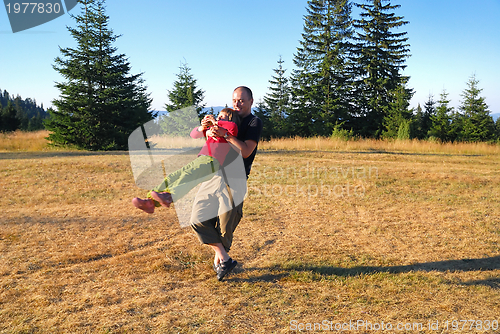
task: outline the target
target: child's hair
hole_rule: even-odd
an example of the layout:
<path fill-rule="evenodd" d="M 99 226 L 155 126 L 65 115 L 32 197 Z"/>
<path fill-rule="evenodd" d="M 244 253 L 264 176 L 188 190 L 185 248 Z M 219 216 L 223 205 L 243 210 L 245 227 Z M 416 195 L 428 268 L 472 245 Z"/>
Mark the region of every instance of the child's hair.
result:
<path fill-rule="evenodd" d="M 230 108 L 225 108 L 221 110 L 220 113 L 226 113 L 228 116 L 229 120 L 235 123 L 239 128 L 241 121 L 241 120 L 237 112 L 234 110 Z"/>

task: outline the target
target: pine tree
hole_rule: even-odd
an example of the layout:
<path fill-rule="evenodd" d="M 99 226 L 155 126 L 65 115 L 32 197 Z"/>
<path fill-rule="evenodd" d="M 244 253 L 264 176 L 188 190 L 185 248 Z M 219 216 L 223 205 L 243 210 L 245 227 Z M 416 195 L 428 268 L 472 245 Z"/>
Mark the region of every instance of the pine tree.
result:
<path fill-rule="evenodd" d="M 425 102 L 423 110 L 419 102 L 416 111 L 416 113 L 413 118 L 412 128 L 412 132 L 415 138 L 420 139 L 424 139 L 428 137 L 428 133 L 432 124 L 431 116 L 435 114 L 435 110 L 436 110 L 435 106 L 436 102 L 433 100 L 433 96 L 430 94 L 428 100 Z"/>
<path fill-rule="evenodd" d="M 76 22 L 76 28 L 68 27 L 70 33 L 77 43 L 77 48 L 60 48 L 63 57 L 57 57 L 53 66 L 66 80 L 55 85 L 60 91 L 60 97 L 52 102 L 57 109 L 50 112 L 50 118 L 45 124 L 47 129 L 51 131 L 48 139 L 57 145 L 70 145 L 89 150 L 105 150 L 126 149 L 128 145 L 128 136 L 138 127 L 154 118 L 155 114 L 149 110 L 151 102 L 142 78 L 142 74 L 130 75 L 131 66 L 124 54 L 116 54 L 117 48 L 111 44 L 118 38 L 108 26 L 108 17 L 105 13 L 104 0 L 83 0 L 79 2 L 83 5 L 81 14 L 73 17 Z"/>
<path fill-rule="evenodd" d="M 192 130 L 193 124 L 199 124 L 199 122 L 207 113 L 202 112 L 205 106 L 202 102 L 204 98 L 204 90 L 197 88 L 197 81 L 190 72 L 191 70 L 186 63 L 181 63 L 180 70 L 177 75 L 177 79 L 173 84 L 173 89 L 168 91 L 169 103 L 165 104 L 167 114 L 162 116 L 160 120 L 160 124 L 165 134 L 176 136 L 186 136 Z M 195 113 L 191 112 L 191 107 L 195 109 Z"/>
<path fill-rule="evenodd" d="M 362 19 L 354 21 L 354 27 L 358 29 L 353 50 L 353 59 L 355 63 L 353 73 L 356 78 L 354 97 L 361 118 L 358 122 L 359 131 L 361 135 L 379 137 L 383 128 L 383 119 L 388 112 L 396 90 L 408 82 L 408 78 L 402 75 L 401 71 L 406 67 L 405 62 L 409 54 L 409 45 L 407 41 L 406 32 L 394 32 L 394 30 L 408 23 L 400 16 L 396 16 L 393 11 L 401 6 L 391 5 L 389 0 L 367 0 L 368 4 L 356 4 L 362 11 L 360 15 Z M 411 100 L 412 90 L 408 89 L 406 94 Z"/>
<path fill-rule="evenodd" d="M 408 109 L 411 97 L 408 96 L 409 92 L 402 84 L 398 89 L 393 92 L 394 94 L 388 107 L 388 110 L 383 120 L 384 128 L 382 135 L 385 138 L 390 138 L 409 139 L 410 135 L 409 129 L 411 124 L 412 111 Z M 405 127 L 400 131 L 401 126 Z"/>
<path fill-rule="evenodd" d="M 429 131 L 432 125 L 432 116 L 435 115 L 436 111 L 436 106 L 435 108 L 436 103 L 432 94 L 429 94 L 429 95 L 428 99 L 424 105 L 424 112 L 422 120 L 422 130 L 423 138 L 427 137 Z"/>
<path fill-rule="evenodd" d="M 166 111 L 170 112 L 190 106 L 195 106 L 197 113 L 200 115 L 205 105 L 202 102 L 204 98 L 204 91 L 197 88 L 197 81 L 190 72 L 191 70 L 186 63 L 182 63 L 180 67 L 179 66 L 180 71 L 177 75 L 177 79 L 173 85 L 173 89 L 168 91 L 168 96 L 170 103 L 165 104 Z"/>
<path fill-rule="evenodd" d="M 293 61 L 297 68 L 292 75 L 292 107 L 288 120 L 292 125 L 295 135 L 307 136 L 318 135 L 330 135 L 335 124 L 345 121 L 349 114 L 349 91 L 351 86 L 348 62 L 349 45 L 348 41 L 352 34 L 351 3 L 347 0 L 308 0 L 307 14 L 304 18 L 304 30 L 303 37 Z"/>
<path fill-rule="evenodd" d="M 278 68 L 274 69 L 275 74 L 269 82 L 271 85 L 269 88 L 270 92 L 266 94 L 262 108 L 269 110 L 269 119 L 272 125 L 269 130 L 271 136 L 280 137 L 286 134 L 285 120 L 290 108 L 290 88 L 288 85 L 288 79 L 285 75 L 286 70 L 282 68 L 284 62 L 280 56 L 278 62 Z"/>
<path fill-rule="evenodd" d="M 444 142 L 450 140 L 451 120 L 451 115 L 454 110 L 452 107 L 449 107 L 450 100 L 448 98 L 449 94 L 445 91 L 443 91 L 440 96 L 440 100 L 438 102 L 437 100 L 438 106 L 436 109 L 436 113 L 431 116 L 432 125 L 429 131 L 429 136 L 439 139 Z"/>
<path fill-rule="evenodd" d="M 420 139 L 424 139 L 426 136 L 426 131 L 423 130 L 423 123 L 424 113 L 420 104 L 421 103 L 418 103 L 415 114 L 413 117 L 411 131 L 414 137 L 415 138 Z"/>
<path fill-rule="evenodd" d="M 486 141 L 494 139 L 495 133 L 495 124 L 487 105 L 485 102 L 485 98 L 480 96 L 482 89 L 477 88 L 479 82 L 473 74 L 467 83 L 467 87 L 461 95 L 463 99 L 459 108 L 464 117 L 463 132 L 463 139 L 467 141 Z"/>

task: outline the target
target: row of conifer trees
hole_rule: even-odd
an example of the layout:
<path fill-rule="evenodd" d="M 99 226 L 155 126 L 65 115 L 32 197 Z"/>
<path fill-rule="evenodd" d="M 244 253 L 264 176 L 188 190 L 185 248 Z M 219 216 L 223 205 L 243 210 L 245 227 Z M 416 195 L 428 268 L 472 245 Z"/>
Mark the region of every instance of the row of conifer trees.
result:
<path fill-rule="evenodd" d="M 471 76 L 463 93 L 460 107 L 456 110 L 451 107 L 447 92 L 443 91 L 438 100 L 431 95 L 423 108 L 419 105 L 415 110 L 408 107 L 415 91 L 407 86 L 409 78 L 402 74 L 410 51 L 410 44 L 402 27 L 410 22 L 395 13 L 401 6 L 391 4 L 391 0 L 366 0 L 359 4 L 348 0 L 309 0 L 302 38 L 293 59 L 294 69 L 288 76 L 281 56 L 270 82 L 269 92 L 258 106 L 257 113 L 265 122 L 265 136 L 327 136 L 331 135 L 385 138 L 434 138 L 446 141 L 491 141 L 500 138 L 500 123 L 495 124 L 475 77 Z M 353 17 L 353 7 L 358 8 L 359 16 Z"/>
<path fill-rule="evenodd" d="M 500 136 L 500 124 L 493 121 L 475 77 L 471 77 L 463 94 L 461 106 L 456 110 L 450 107 L 447 93 L 443 92 L 437 101 L 431 96 L 422 108 L 410 109 L 409 105 L 414 92 L 408 85 L 409 78 L 402 74 L 410 51 L 407 35 L 402 29 L 408 23 L 403 16 L 396 15 L 399 5 L 391 4 L 391 0 L 361 0 L 357 3 L 349 0 L 308 0 L 302 38 L 293 59 L 294 68 L 288 76 L 281 57 L 270 81 L 269 90 L 263 100 L 256 104 L 256 112 L 264 122 L 264 137 L 301 136 L 327 136 L 389 138 L 436 138 L 441 140 L 488 141 L 497 140 Z M 132 131 L 156 117 L 157 113 L 151 110 L 151 99 L 141 74 L 130 74 L 131 65 L 124 54 L 119 54 L 113 44 L 117 37 L 108 26 L 109 17 L 105 14 L 105 0 L 81 0 L 82 12 L 74 17 L 76 26 L 67 28 L 78 45 L 73 48 L 60 48 L 61 56 L 55 59 L 54 69 L 60 73 L 64 80 L 55 84 L 61 94 L 53 102 L 55 109 L 48 111 L 50 116 L 44 123 L 50 133 L 49 140 L 58 145 L 70 145 L 89 150 L 127 149 L 129 136 Z M 203 102 L 204 91 L 198 87 L 189 67 L 184 63 L 172 90 L 168 91 L 169 103 L 165 106 L 167 115 L 174 110 L 194 104 L 200 117 L 206 112 Z M 11 106 L 2 111 L 2 120 L 10 120 L 13 114 Z M 357 8 L 357 16 L 353 17 L 353 8 Z"/>

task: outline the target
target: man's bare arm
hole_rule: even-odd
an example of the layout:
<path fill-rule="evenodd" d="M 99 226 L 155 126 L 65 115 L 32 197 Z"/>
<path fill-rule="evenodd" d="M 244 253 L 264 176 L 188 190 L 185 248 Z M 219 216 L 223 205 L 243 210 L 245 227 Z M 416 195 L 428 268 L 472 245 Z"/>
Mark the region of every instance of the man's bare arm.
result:
<path fill-rule="evenodd" d="M 249 140 L 243 141 L 245 142 L 238 140 L 236 137 L 232 136 L 228 136 L 230 137 L 226 138 L 227 142 L 231 144 L 240 150 L 243 158 L 246 158 L 250 156 L 257 146 L 257 142 L 253 140 Z"/>

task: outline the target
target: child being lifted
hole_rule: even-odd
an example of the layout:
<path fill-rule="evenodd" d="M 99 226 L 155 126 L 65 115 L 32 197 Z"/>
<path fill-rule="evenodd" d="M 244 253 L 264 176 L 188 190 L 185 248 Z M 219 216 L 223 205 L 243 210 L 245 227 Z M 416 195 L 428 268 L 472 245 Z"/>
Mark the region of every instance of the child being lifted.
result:
<path fill-rule="evenodd" d="M 231 148 L 229 143 L 224 138 L 220 137 L 216 139 L 209 137 L 202 148 L 197 158 L 180 169 L 168 175 L 161 184 L 149 192 L 146 199 L 134 198 L 132 202 L 134 206 L 148 213 L 153 213 L 156 207 L 164 206 L 168 208 L 172 202 L 181 198 L 197 185 L 210 179 L 223 163 Z M 237 136 L 238 128 L 240 121 L 237 112 L 230 108 L 224 108 L 219 113 L 217 120 L 213 121 L 213 117 L 209 116 L 205 116 L 205 123 L 209 125 L 205 127 L 201 125 L 192 130 L 190 136 L 193 138 L 199 138 L 206 137 L 206 131 L 213 126 L 226 129 L 230 135 Z"/>

